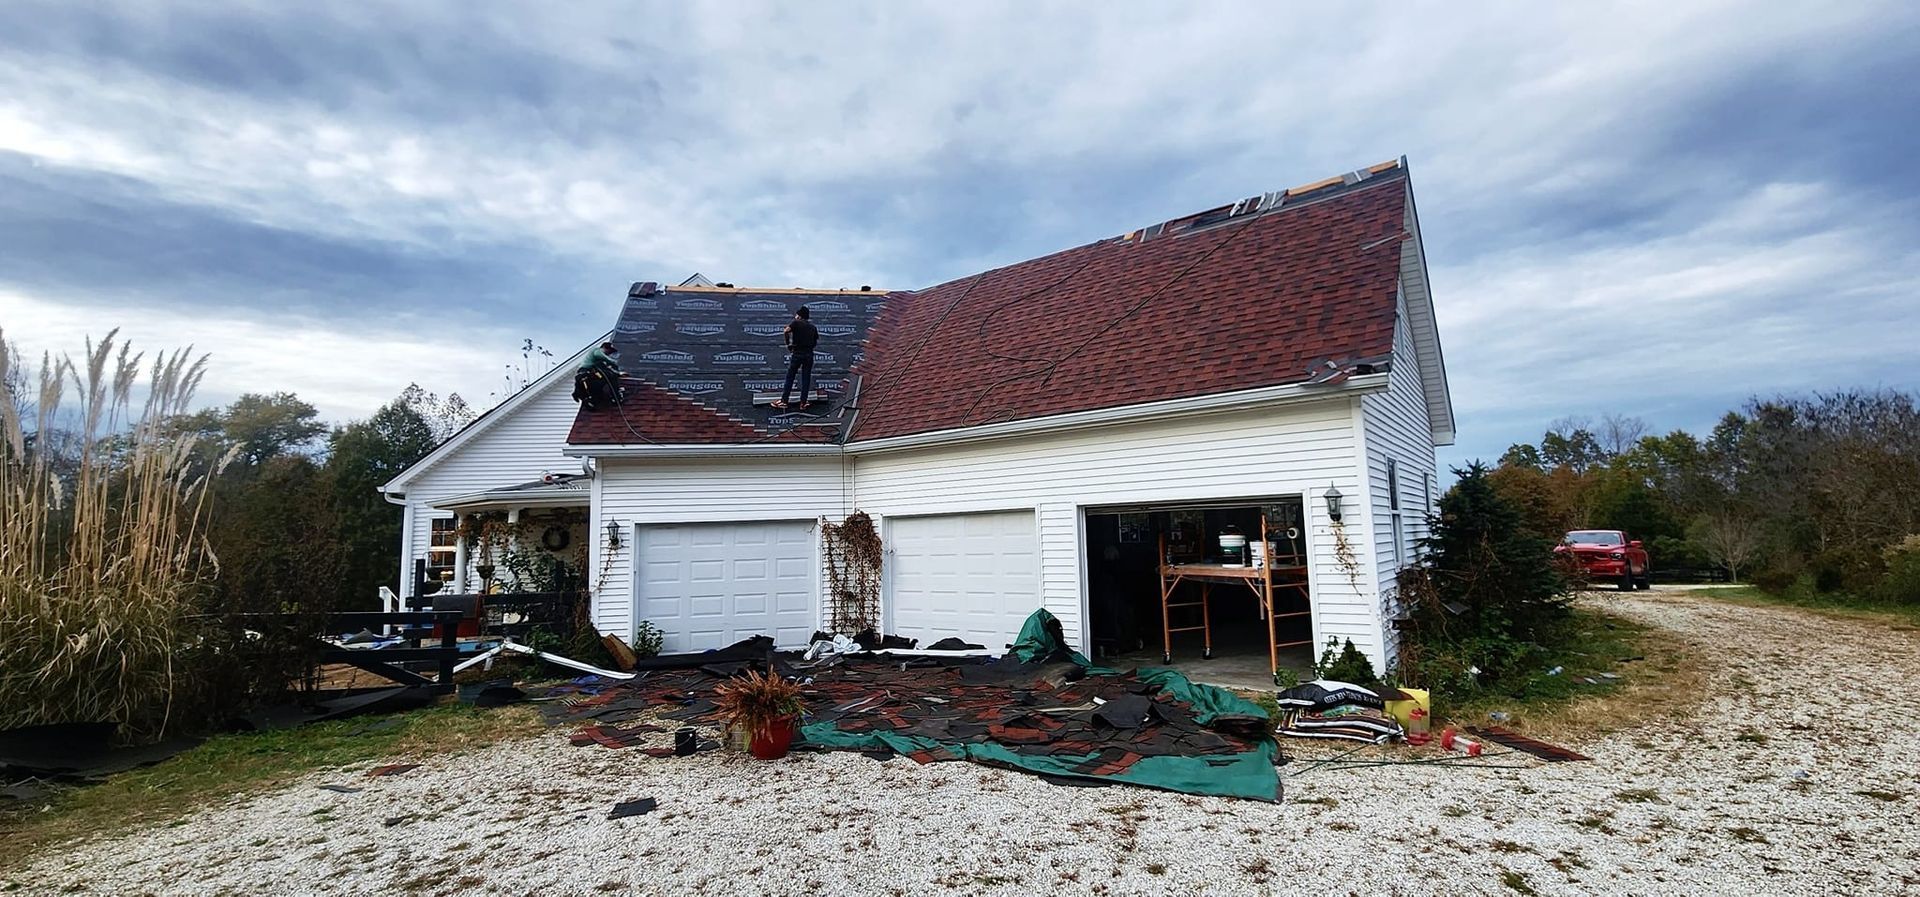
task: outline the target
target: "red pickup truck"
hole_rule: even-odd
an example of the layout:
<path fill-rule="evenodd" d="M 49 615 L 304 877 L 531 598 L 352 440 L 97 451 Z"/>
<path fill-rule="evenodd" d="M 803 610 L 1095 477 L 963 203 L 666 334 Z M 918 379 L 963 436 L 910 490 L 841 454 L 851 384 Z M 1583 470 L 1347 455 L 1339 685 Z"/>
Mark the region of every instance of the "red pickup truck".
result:
<path fill-rule="evenodd" d="M 1618 530 L 1579 530 L 1566 533 L 1561 544 L 1555 547 L 1556 554 L 1569 555 L 1593 582 L 1616 581 L 1621 591 L 1651 588 L 1651 572 L 1650 559 L 1641 542 L 1629 539 L 1626 533 Z"/>

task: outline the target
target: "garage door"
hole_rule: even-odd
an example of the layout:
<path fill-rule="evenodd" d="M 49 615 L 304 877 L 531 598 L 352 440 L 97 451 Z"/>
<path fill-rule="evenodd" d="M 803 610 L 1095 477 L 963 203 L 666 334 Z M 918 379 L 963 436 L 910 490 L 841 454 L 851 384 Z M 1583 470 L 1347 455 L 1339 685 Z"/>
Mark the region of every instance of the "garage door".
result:
<path fill-rule="evenodd" d="M 1031 511 L 891 518 L 885 526 L 892 546 L 891 633 L 918 639 L 923 646 L 951 635 L 998 651 L 1014 640 L 1027 617 L 1040 605 L 1035 517 Z"/>
<path fill-rule="evenodd" d="M 815 548 L 810 524 L 804 521 L 652 526 L 640 527 L 637 543 L 637 613 L 664 631 L 664 652 L 698 651 L 725 646 L 756 635 L 769 635 L 782 647 L 805 645 L 813 627 Z"/>

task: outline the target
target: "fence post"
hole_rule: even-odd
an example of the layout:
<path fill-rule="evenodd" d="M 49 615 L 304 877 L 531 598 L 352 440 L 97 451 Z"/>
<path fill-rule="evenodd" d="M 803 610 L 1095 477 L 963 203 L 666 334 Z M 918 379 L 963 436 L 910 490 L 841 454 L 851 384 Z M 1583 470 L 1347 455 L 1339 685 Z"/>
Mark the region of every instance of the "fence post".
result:
<path fill-rule="evenodd" d="M 457 612 L 440 615 L 442 631 L 441 645 L 446 652 L 439 660 L 439 684 L 443 693 L 453 693 L 456 689 L 454 678 L 454 668 L 458 660 L 458 634 L 461 614 Z"/>

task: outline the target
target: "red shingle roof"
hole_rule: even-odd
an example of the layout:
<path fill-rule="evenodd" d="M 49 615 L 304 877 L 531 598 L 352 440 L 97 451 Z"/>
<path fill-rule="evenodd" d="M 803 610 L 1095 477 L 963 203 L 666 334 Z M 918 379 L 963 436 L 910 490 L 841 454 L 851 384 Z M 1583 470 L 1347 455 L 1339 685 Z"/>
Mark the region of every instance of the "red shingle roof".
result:
<path fill-rule="evenodd" d="M 836 437 L 835 431 L 801 427 L 771 435 L 657 385 L 629 377 L 625 401 L 618 409 L 579 410 L 567 440 L 571 444 L 632 445 L 651 443 L 669 444 L 734 444 L 760 442 L 830 442 Z"/>
<path fill-rule="evenodd" d="M 1368 170 L 1366 178 L 1350 184 L 1335 178 L 1291 191 L 1276 209 L 1257 199 L 919 291 L 892 296 L 869 339 L 851 442 L 1305 381 L 1314 364 L 1384 360 L 1392 351 L 1401 242 L 1407 232 L 1405 171 L 1391 162 Z"/>

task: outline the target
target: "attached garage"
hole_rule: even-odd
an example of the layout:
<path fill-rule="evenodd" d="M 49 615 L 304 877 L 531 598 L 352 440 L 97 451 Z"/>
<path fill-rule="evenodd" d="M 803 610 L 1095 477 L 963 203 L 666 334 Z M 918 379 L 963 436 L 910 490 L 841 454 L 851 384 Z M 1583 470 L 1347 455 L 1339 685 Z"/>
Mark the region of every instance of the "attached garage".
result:
<path fill-rule="evenodd" d="M 782 647 L 804 646 L 814 627 L 815 538 L 808 521 L 771 521 L 767 522 L 641 526 L 637 532 L 637 616 L 664 631 L 663 651 L 672 653 L 719 648 L 756 635 L 769 635 Z"/>
<path fill-rule="evenodd" d="M 1027 617 L 1040 605 L 1038 545 L 1034 511 L 1017 511 L 888 518 L 885 525 L 890 551 L 889 632 L 928 644 L 950 636 L 997 650 L 1013 641 Z"/>

